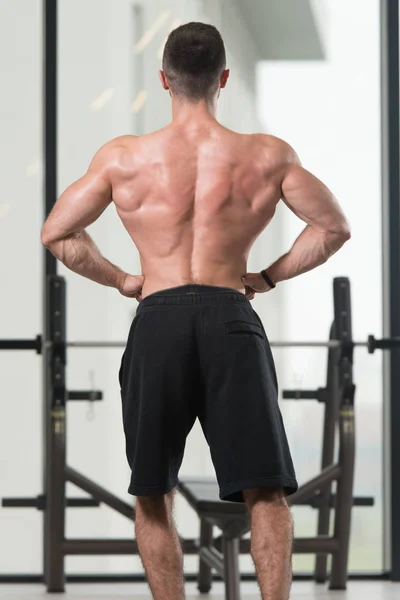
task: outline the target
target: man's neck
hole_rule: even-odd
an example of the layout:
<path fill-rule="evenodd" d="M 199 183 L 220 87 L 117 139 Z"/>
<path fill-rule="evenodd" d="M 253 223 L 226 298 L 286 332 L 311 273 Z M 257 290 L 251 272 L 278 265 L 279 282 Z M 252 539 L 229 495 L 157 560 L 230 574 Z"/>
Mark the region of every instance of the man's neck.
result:
<path fill-rule="evenodd" d="M 201 100 L 195 104 L 187 102 L 183 100 L 172 97 L 172 112 L 173 122 L 177 123 L 192 120 L 196 122 L 203 120 L 216 119 L 217 109 L 217 98 L 213 98 L 210 100 Z"/>

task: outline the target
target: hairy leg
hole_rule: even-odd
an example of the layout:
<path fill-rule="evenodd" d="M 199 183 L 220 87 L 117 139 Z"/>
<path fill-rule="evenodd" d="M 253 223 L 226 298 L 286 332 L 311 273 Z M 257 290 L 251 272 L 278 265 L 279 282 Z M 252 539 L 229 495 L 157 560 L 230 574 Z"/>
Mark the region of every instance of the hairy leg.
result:
<path fill-rule="evenodd" d="M 135 528 L 140 555 L 154 600 L 185 600 L 183 569 L 183 557 L 181 545 L 178 537 L 173 517 L 173 503 L 174 491 L 166 495 L 137 497 Z"/>
<path fill-rule="evenodd" d="M 244 490 L 244 496 L 251 515 L 251 553 L 255 565 L 257 577 L 261 592 L 262 600 L 289 600 L 292 577 L 293 518 L 285 499 L 283 490 L 278 489 L 258 488 L 254 489 Z"/>

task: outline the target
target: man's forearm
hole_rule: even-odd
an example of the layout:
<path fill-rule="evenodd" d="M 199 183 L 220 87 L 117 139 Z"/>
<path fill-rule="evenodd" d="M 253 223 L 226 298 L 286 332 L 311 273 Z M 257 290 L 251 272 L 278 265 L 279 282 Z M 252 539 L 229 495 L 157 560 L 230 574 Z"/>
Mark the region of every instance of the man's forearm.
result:
<path fill-rule="evenodd" d="M 73 234 L 62 240 L 52 242 L 46 245 L 51 252 L 68 268 L 74 272 L 103 285 L 120 289 L 127 274 L 104 258 L 90 236 L 85 230 L 80 232 Z"/>
<path fill-rule="evenodd" d="M 268 276 L 275 283 L 290 279 L 307 272 L 325 263 L 331 256 L 337 252 L 350 237 L 350 233 L 346 228 L 336 232 L 322 232 L 315 229 L 308 225 L 296 240 L 290 251 L 280 258 L 267 269 Z"/>

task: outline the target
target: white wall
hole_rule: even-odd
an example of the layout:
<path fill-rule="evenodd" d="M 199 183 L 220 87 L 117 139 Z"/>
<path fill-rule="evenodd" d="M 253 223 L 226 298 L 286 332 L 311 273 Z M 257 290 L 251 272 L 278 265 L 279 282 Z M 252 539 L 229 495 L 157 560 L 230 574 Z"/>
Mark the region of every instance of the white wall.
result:
<path fill-rule="evenodd" d="M 379 0 L 347 2 L 343 0 L 324 0 L 319 6 L 318 18 L 323 19 L 327 60 L 323 62 L 266 62 L 259 66 L 259 115 L 268 131 L 287 140 L 298 152 L 305 166 L 328 184 L 336 195 L 351 223 L 353 232 L 352 240 L 323 267 L 281 286 L 282 324 L 280 338 L 286 340 L 322 340 L 327 337 L 332 315 L 332 279 L 336 276 L 350 276 L 353 310 L 353 337 L 365 342 L 369 333 L 380 336 L 382 319 L 381 278 L 380 110 L 379 71 Z M 358 570 L 378 569 L 380 565 L 382 532 L 381 527 L 381 412 L 382 402 L 381 353 L 369 356 L 364 348 L 355 350 L 355 369 L 357 421 L 357 453 L 356 494 L 377 495 L 377 506 L 373 509 L 355 509 L 354 514 L 354 532 L 351 567 Z M 312 403 L 289 402 L 282 405 L 300 482 L 316 473 L 319 462 L 319 445 L 321 438 L 321 408 Z M 325 383 L 326 350 L 291 350 L 275 351 L 275 356 L 280 356 L 280 379 L 283 387 L 319 387 Z M 283 222 L 281 242 L 277 254 L 288 249 L 303 226 L 284 206 L 281 211 Z M 306 515 L 304 508 L 298 508 L 298 534 L 305 534 L 312 517 Z M 306 565 L 313 565 L 310 559 L 296 558 L 295 566 Z"/>

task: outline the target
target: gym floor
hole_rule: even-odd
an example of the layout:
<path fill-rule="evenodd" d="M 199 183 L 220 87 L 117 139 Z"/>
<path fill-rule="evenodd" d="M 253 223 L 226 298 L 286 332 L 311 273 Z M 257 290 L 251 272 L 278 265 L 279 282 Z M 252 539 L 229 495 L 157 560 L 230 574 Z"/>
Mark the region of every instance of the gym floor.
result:
<path fill-rule="evenodd" d="M 19 585 L 0 585 L 0 599 L 25 600 L 41 598 L 73 600 L 86 600 L 95 598 L 99 600 L 115 600 L 127 598 L 135 600 L 150 600 L 151 598 L 148 588 L 145 584 L 103 584 L 99 585 L 69 584 L 65 595 L 55 594 L 46 594 L 43 586 Z M 348 584 L 347 592 L 328 591 L 327 586 L 317 586 L 310 582 L 295 582 L 292 589 L 291 600 L 361 600 L 395 600 L 400 598 L 400 584 L 394 584 L 387 582 L 352 582 Z M 215 583 L 211 595 L 199 595 L 195 584 L 187 584 L 186 588 L 187 594 L 187 600 L 202 598 L 212 600 L 224 600 L 224 592 L 222 583 Z M 259 600 L 260 596 L 256 584 L 250 583 L 242 583 L 242 600 Z"/>

